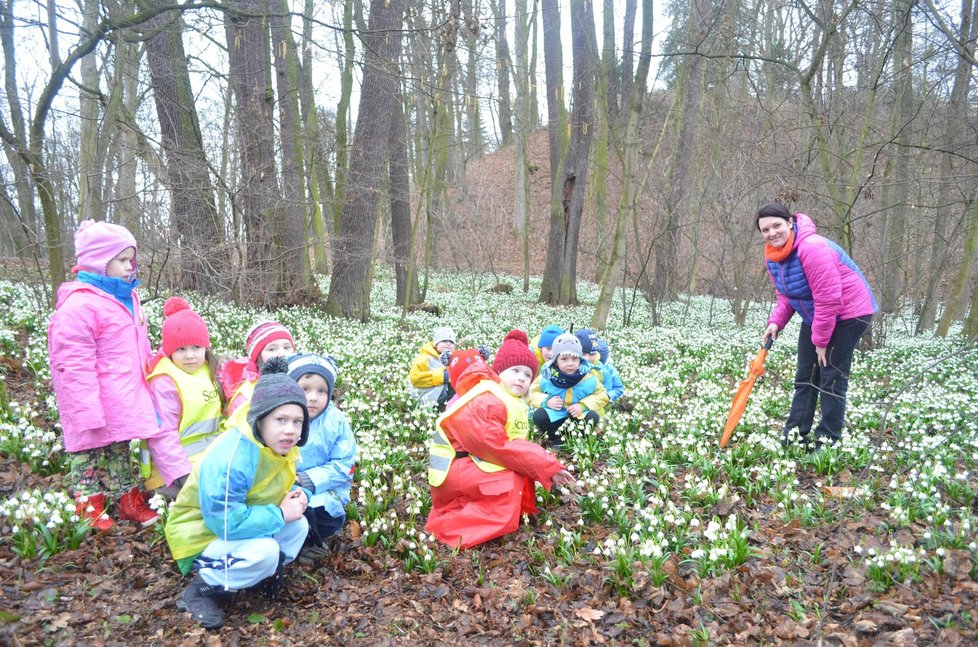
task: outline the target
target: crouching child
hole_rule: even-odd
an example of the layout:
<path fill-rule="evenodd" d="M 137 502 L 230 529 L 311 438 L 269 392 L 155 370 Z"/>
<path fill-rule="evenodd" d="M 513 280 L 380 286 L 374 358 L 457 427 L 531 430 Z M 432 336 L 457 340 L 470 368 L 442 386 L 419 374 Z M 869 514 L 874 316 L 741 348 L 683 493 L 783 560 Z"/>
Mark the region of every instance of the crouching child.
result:
<path fill-rule="evenodd" d="M 460 398 L 436 423 L 430 447 L 428 479 L 431 488 L 432 506 L 425 528 L 439 540 L 452 547 L 466 549 L 515 531 L 523 514 L 536 514 L 535 481 L 546 487 L 576 484 L 573 477 L 556 457 L 528 439 L 528 407 L 524 401 L 538 366 L 525 332 L 514 330 L 507 335 L 491 366 L 474 360 L 458 374 L 455 385 Z M 463 358 L 457 352 L 450 362 L 449 373 Z"/>
<path fill-rule="evenodd" d="M 340 532 L 346 520 L 345 508 L 349 501 L 357 450 L 354 434 L 347 417 L 332 401 L 338 368 L 332 358 L 313 354 L 297 354 L 288 359 L 289 374 L 305 392 L 310 422 L 309 441 L 303 446 L 297 469 L 297 483 L 312 493 L 305 515 L 311 527 L 302 559 L 317 559 L 325 553 L 325 542 Z"/>
<path fill-rule="evenodd" d="M 226 619 L 217 599 L 231 592 L 257 588 L 274 600 L 282 583 L 283 566 L 296 558 L 310 529 L 304 515 L 310 494 L 296 484 L 296 462 L 310 432 L 305 392 L 286 373 L 285 359 L 272 359 L 263 368 L 252 397 L 246 424 L 230 428 L 215 440 L 200 465 L 195 467 L 172 507 L 165 529 L 166 540 L 183 575 L 198 571 L 177 602 L 177 608 L 188 612 L 206 628 L 220 628 Z"/>

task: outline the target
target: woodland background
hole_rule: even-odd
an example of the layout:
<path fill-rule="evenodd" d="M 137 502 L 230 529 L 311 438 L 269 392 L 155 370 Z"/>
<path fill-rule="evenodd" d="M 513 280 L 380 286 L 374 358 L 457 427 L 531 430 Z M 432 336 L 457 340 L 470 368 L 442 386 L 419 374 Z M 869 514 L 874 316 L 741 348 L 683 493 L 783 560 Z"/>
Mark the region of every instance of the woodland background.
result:
<path fill-rule="evenodd" d="M 576 304 L 578 275 L 602 286 L 592 325 L 604 327 L 617 287 L 637 287 L 652 306 L 652 321 L 677 294 L 706 293 L 727 298 L 741 323 L 752 300 L 771 299 L 752 216 L 758 205 L 776 198 L 814 217 L 822 232 L 840 242 L 868 274 L 886 315 L 912 305 L 918 333 L 945 334 L 953 321 L 966 318 L 966 334 L 978 333 L 975 272 L 978 232 L 974 0 L 938 3 L 934 0 L 694 0 L 690 2 L 513 0 L 239 0 L 172 3 L 156 0 L 1 1 L 4 78 L 0 115 L 0 250 L 48 301 L 72 264 L 71 232 L 82 218 L 104 219 L 129 226 L 140 242 L 140 275 L 153 292 L 189 290 L 262 307 L 322 302 L 330 314 L 369 320 L 371 271 L 377 261 L 394 264 L 402 306 L 424 302 L 429 268 L 441 267 L 524 276 L 544 274 L 539 300 L 552 304 Z M 313 273 L 330 274 L 329 293 L 322 294 Z"/>

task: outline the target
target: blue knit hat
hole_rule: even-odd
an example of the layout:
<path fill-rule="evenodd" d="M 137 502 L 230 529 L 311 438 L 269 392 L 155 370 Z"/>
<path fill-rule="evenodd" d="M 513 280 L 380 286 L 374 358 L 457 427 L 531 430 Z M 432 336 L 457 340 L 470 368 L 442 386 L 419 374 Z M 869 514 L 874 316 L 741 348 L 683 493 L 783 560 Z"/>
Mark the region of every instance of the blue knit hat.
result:
<path fill-rule="evenodd" d="M 564 331 L 560 326 L 552 325 L 544 328 L 540 335 L 539 342 L 535 345 L 539 348 L 550 347 L 553 343 L 557 336 L 563 333 Z"/>
<path fill-rule="evenodd" d="M 332 399 L 338 368 L 335 359 L 330 356 L 325 356 L 309 353 L 295 354 L 288 358 L 288 375 L 297 382 L 303 375 L 312 374 L 319 375 L 326 381 L 328 388 L 328 398 Z"/>
<path fill-rule="evenodd" d="M 581 343 L 581 351 L 585 356 L 593 352 L 598 342 L 598 336 L 593 330 L 584 328 L 586 329 L 580 329 L 575 332 L 575 335 Z"/>

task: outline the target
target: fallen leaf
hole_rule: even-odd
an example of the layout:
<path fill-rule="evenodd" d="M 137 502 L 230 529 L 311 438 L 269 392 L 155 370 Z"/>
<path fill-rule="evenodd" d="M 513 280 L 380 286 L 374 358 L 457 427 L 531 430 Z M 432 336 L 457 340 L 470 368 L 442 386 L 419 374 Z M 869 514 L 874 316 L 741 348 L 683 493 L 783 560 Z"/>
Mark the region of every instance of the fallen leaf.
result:
<path fill-rule="evenodd" d="M 583 607 L 575 611 L 576 616 L 585 620 L 592 621 L 598 620 L 604 616 L 606 612 L 588 607 Z"/>
<path fill-rule="evenodd" d="M 858 490 L 854 487 L 838 486 L 826 486 L 822 488 L 825 495 L 832 498 L 845 499 L 851 498 L 855 496 Z"/>

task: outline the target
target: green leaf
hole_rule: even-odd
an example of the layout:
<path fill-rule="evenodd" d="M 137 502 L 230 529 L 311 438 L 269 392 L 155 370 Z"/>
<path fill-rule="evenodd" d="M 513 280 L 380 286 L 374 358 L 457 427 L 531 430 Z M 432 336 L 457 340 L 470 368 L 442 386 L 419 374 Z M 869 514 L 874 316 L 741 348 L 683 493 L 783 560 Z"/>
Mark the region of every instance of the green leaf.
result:
<path fill-rule="evenodd" d="M 273 630 L 276 632 L 282 632 L 284 629 L 284 621 L 280 618 L 276 618 L 273 622 Z"/>
<path fill-rule="evenodd" d="M 261 614 L 257 613 L 253 613 L 248 615 L 248 621 L 252 623 L 257 624 L 263 623 L 267 619 Z"/>
<path fill-rule="evenodd" d="M 21 618 L 21 616 L 13 612 L 9 611 L 5 609 L 0 609 L 0 624 L 10 624 L 19 621 Z"/>
<path fill-rule="evenodd" d="M 115 617 L 116 621 L 123 624 L 128 624 L 133 621 L 133 617 L 128 614 L 123 614 Z"/>

